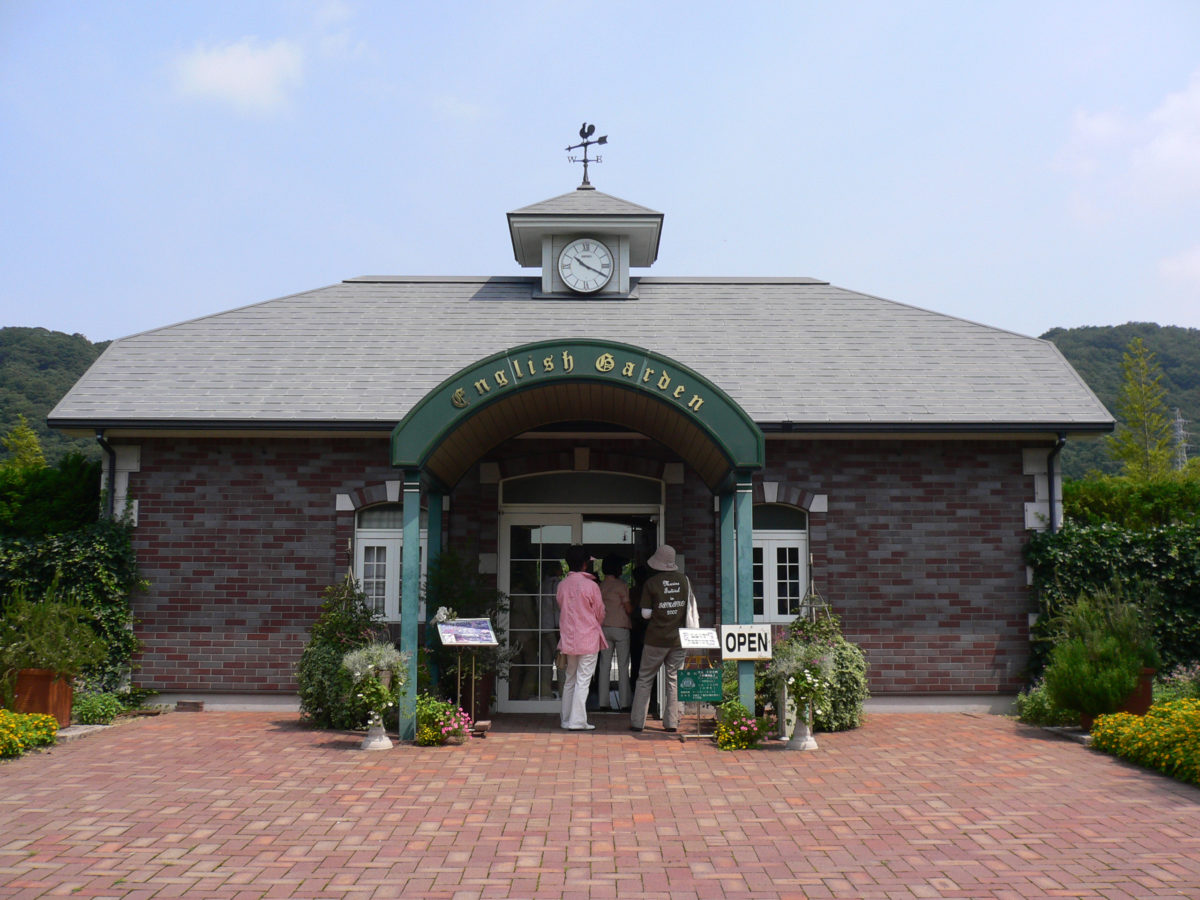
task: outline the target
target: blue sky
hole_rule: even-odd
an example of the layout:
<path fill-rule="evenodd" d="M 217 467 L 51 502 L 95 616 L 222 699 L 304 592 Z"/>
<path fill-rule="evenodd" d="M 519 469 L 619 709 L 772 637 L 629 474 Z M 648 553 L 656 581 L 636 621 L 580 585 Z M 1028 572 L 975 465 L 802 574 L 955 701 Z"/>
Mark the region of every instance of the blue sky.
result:
<path fill-rule="evenodd" d="M 641 275 L 800 275 L 1029 335 L 1063 327 L 1145 321 L 1200 328 L 1200 2 L 843 2 L 839 3 L 575 2 L 82 2 L 0 0 L 0 322 L 114 338 L 364 275 L 518 275 L 504 213 L 573 189 L 581 176 L 564 151 L 586 119 L 610 138 L 591 179 L 598 189 L 665 213 L 659 260 Z"/>

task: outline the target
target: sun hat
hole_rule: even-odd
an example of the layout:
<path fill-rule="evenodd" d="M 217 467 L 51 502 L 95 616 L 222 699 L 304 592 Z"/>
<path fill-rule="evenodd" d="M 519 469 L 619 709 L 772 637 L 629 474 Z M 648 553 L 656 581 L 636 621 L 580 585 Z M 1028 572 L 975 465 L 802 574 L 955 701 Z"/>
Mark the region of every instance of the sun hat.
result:
<path fill-rule="evenodd" d="M 659 546 L 653 555 L 647 560 L 647 565 L 651 568 L 660 571 L 677 571 L 677 566 L 675 561 L 676 555 L 675 550 L 670 545 L 664 544 Z"/>

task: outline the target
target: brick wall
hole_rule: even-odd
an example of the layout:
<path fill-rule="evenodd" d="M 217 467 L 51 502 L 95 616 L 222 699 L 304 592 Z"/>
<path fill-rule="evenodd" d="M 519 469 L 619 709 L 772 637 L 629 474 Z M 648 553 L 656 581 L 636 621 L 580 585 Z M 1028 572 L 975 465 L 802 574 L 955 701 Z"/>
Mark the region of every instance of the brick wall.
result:
<path fill-rule="evenodd" d="M 1033 478 L 1022 474 L 1020 445 L 979 441 L 770 441 L 767 467 L 755 484 L 776 483 L 780 499 L 805 506 L 817 493 L 828 496 L 828 512 L 810 514 L 810 544 L 818 588 L 871 659 L 871 688 L 877 692 L 991 692 L 1017 689 L 1026 655 L 1027 607 L 1022 558 L 1024 502 L 1033 498 Z M 131 475 L 130 492 L 140 505 L 135 544 L 150 590 L 133 600 L 143 646 L 137 682 L 161 690 L 294 691 L 294 666 L 320 604 L 320 591 L 345 573 L 354 512 L 336 510 L 335 497 L 347 493 L 356 505 L 386 500 L 385 482 L 399 476 L 387 463 L 387 438 L 374 439 L 280 439 L 146 440 L 141 442 L 141 470 Z M 718 619 L 719 539 L 712 495 L 689 471 L 683 484 L 667 484 L 666 539 L 684 553 L 707 620 Z M 476 466 L 452 495 L 446 517 L 447 544 L 495 554 L 497 529 L 496 484 L 482 484 Z M 503 476 L 574 468 L 573 441 L 510 441 L 488 455 Z M 599 441 L 591 443 L 590 468 L 658 476 L 671 454 L 649 442 Z"/>
<path fill-rule="evenodd" d="M 322 589 L 346 572 L 345 538 L 338 539 L 335 494 L 397 477 L 387 461 L 387 438 L 379 440 L 142 440 L 141 467 L 130 479 L 130 495 L 138 501 L 138 524 L 133 538 L 143 577 L 149 581 L 149 591 L 134 596 L 133 605 L 143 646 L 135 679 L 139 685 L 162 690 L 295 691 L 294 668 L 320 605 Z"/>
<path fill-rule="evenodd" d="M 768 467 L 762 478 L 828 495 L 828 513 L 810 516 L 810 542 L 817 588 L 842 620 L 846 636 L 865 648 L 869 661 L 872 691 L 954 693 L 1015 691 L 1021 686 L 1027 651 L 1029 607 L 1021 549 L 1028 537 L 1023 524 L 1023 503 L 1034 495 L 1033 477 L 1023 475 L 1020 445 L 980 441 L 840 441 L 790 442 L 768 442 Z"/>

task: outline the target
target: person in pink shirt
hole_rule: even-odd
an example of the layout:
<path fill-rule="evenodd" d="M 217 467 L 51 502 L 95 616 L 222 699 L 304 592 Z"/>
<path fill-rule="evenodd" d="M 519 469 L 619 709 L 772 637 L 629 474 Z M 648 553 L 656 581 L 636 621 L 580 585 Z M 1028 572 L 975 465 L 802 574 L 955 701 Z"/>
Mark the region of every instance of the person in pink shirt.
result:
<path fill-rule="evenodd" d="M 560 631 L 559 650 L 566 658 L 565 670 L 561 673 L 562 691 L 561 726 L 567 730 L 579 731 L 592 730 L 596 727 L 587 722 L 586 703 L 591 680 L 595 671 L 598 651 L 609 647 L 602 630 L 605 613 L 605 605 L 595 577 L 588 570 L 593 559 L 583 547 L 573 544 L 566 551 L 565 558 L 570 571 L 557 588 L 556 600 L 560 613 Z"/>

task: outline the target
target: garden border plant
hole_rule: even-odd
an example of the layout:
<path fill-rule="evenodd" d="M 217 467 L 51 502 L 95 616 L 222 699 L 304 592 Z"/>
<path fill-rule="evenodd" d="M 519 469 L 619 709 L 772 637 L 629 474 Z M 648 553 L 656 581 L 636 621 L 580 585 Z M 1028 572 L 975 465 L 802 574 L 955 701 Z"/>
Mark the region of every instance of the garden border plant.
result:
<path fill-rule="evenodd" d="M 1093 726 L 1091 747 L 1095 750 L 1112 754 L 1135 764 L 1156 770 L 1183 782 L 1200 785 L 1200 699 L 1184 698 L 1154 705 L 1144 717 L 1122 713 L 1099 716 Z"/>

